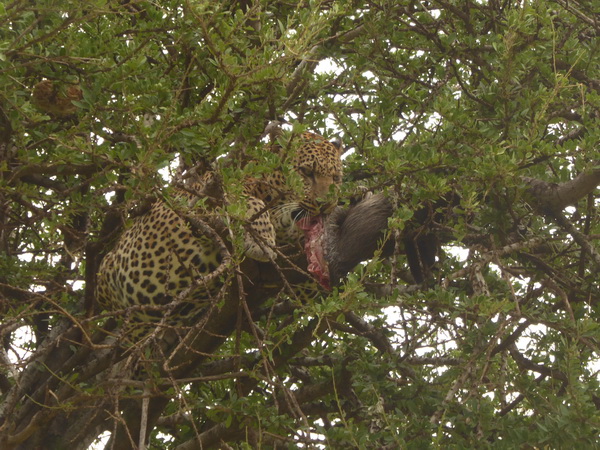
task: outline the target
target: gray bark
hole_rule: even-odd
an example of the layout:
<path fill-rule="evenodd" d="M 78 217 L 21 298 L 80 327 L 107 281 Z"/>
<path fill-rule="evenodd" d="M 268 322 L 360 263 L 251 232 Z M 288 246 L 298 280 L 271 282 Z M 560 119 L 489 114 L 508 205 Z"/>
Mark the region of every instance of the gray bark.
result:
<path fill-rule="evenodd" d="M 563 210 L 566 207 L 574 204 L 587 195 L 595 190 L 600 183 L 600 169 L 596 168 L 591 170 L 585 171 L 569 181 L 558 184 L 544 181 L 532 178 L 524 177 L 523 179 L 529 186 L 530 193 L 536 201 L 536 206 L 541 210 L 545 212 L 554 212 Z"/>

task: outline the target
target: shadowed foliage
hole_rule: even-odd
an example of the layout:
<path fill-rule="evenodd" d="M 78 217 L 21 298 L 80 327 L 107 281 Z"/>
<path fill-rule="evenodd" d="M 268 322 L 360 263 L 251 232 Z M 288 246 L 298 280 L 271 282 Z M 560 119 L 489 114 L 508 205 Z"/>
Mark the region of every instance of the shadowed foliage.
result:
<path fill-rule="evenodd" d="M 600 120 L 600 65 L 598 8 L 583 1 L 310 1 L 124 1 L 16 0 L 0 4 L 0 409 L 0 449 L 170 448 L 180 450 L 202 448 L 594 448 L 600 445 L 598 240 L 600 236 L 598 207 Z M 221 240 L 226 262 L 216 275 L 226 283 L 197 321 L 176 327 L 161 324 L 144 337 L 133 337 L 123 330 L 135 310 L 102 311 L 95 299 L 97 267 L 127 227 L 159 198 L 179 208 L 175 193 L 189 176 L 203 175 L 211 166 L 219 175 L 200 200 L 213 214 L 181 211 L 192 229 Z M 347 151 L 339 207 L 327 220 L 324 241 L 334 288 L 302 303 L 293 286 L 308 280 L 304 254 L 286 254 L 271 264 L 243 258 L 245 207 L 241 180 L 275 171 L 281 160 L 267 148 L 268 123 L 278 119 L 292 135 L 306 130 L 341 138 Z"/>

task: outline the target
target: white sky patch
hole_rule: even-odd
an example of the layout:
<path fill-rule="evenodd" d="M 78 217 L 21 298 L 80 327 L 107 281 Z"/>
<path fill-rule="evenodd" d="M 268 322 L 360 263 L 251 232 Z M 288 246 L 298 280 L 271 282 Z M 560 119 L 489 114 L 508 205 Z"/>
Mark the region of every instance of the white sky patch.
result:
<path fill-rule="evenodd" d="M 35 345 L 35 336 L 32 327 L 26 325 L 17 328 L 13 334 L 10 348 L 7 353 L 10 362 L 14 364 L 16 369 L 20 371 L 28 358 L 32 355 L 33 346 Z"/>
<path fill-rule="evenodd" d="M 96 438 L 94 442 L 88 448 L 88 450 L 104 450 L 104 449 L 110 438 L 111 434 L 108 430 Z"/>
<path fill-rule="evenodd" d="M 366 71 L 362 73 L 363 76 L 369 80 L 371 80 L 376 79 L 376 78 L 375 74 L 371 71 Z"/>
<path fill-rule="evenodd" d="M 340 66 L 336 64 L 332 58 L 327 58 L 320 60 L 315 69 L 316 74 L 325 74 L 330 73 L 339 74 L 342 70 Z"/>
<path fill-rule="evenodd" d="M 71 285 L 71 286 L 74 291 L 82 290 L 85 286 L 85 282 L 82 280 L 71 280 L 67 282 Z"/>
<path fill-rule="evenodd" d="M 432 128 L 440 124 L 442 120 L 442 119 L 441 115 L 436 112 L 434 112 L 430 115 L 429 115 L 428 119 L 425 124 L 428 128 Z"/>
<path fill-rule="evenodd" d="M 34 258 L 34 257 L 33 253 L 24 253 L 17 256 L 18 259 L 25 262 L 32 262 Z"/>
<path fill-rule="evenodd" d="M 163 168 L 158 170 L 159 173 L 162 179 L 166 182 L 171 182 L 173 178 L 174 174 L 174 172 L 179 165 L 180 163 L 180 156 L 176 155 L 169 165 Z"/>

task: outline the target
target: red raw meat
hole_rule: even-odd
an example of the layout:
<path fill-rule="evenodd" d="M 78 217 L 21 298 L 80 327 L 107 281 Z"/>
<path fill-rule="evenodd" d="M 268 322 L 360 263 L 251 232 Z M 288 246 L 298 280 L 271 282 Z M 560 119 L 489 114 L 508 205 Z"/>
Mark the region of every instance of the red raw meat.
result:
<path fill-rule="evenodd" d="M 297 226 L 304 231 L 305 240 L 304 249 L 307 257 L 308 265 L 308 270 L 325 289 L 331 290 L 329 273 L 327 264 L 324 257 L 324 252 L 322 243 L 324 235 L 324 225 L 322 216 L 304 218 L 297 222 Z"/>

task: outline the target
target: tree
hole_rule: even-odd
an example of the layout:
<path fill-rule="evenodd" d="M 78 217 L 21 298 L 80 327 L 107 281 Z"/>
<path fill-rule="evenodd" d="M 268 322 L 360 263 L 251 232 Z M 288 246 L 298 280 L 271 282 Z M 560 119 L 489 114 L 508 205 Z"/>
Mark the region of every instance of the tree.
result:
<path fill-rule="evenodd" d="M 110 432 L 109 448 L 328 447 L 384 448 L 469 447 L 594 447 L 600 445 L 599 345 L 598 220 L 600 75 L 595 6 L 580 1 L 475 2 L 443 1 L 188 2 L 16 0 L 0 5 L 0 279 L 2 353 L 0 439 L 2 448 L 87 448 L 101 433 Z M 279 118 L 326 135 L 341 134 L 347 149 L 342 205 L 327 224 L 328 259 L 341 283 L 312 303 L 302 304 L 287 295 L 281 275 L 299 276 L 299 272 L 239 259 L 228 296 L 191 329 L 183 343 L 161 355 L 158 344 L 125 348 L 98 329 L 111 323 L 111 312 L 97 310 L 94 291 L 96 269 L 125 225 L 153 199 L 170 196 L 170 180 L 186 167 L 202 170 L 225 154 L 234 162 L 255 158 L 259 164 L 226 164 L 221 175 L 226 182 L 274 167 L 260 142 L 267 122 Z M 144 375 L 126 369 L 141 363 Z"/>

